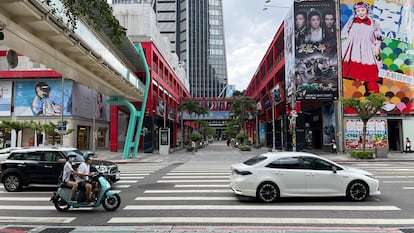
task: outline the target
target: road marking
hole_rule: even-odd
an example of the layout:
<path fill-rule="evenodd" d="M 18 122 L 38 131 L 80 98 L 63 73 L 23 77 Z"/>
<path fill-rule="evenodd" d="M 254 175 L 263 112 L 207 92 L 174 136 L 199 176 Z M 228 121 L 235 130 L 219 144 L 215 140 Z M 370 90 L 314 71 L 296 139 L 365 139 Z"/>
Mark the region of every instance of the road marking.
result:
<path fill-rule="evenodd" d="M 15 223 L 19 222 L 30 223 L 40 223 L 42 222 L 50 224 L 51 223 L 70 223 L 76 219 L 76 217 L 55 217 L 57 216 L 51 217 L 16 217 L 4 216 L 0 216 L 0 222 Z"/>
<path fill-rule="evenodd" d="M 204 190 L 147 190 L 143 192 L 146 193 L 233 193 L 233 191 L 229 189 L 227 190 L 223 189 L 223 190 L 210 189 L 206 190 L 208 189 Z"/>
<path fill-rule="evenodd" d="M 127 177 L 121 176 L 121 179 L 124 180 L 131 180 L 142 179 L 145 177 L 141 176 L 125 176 Z"/>
<path fill-rule="evenodd" d="M 211 179 L 215 178 L 222 179 L 220 178 L 226 179 L 224 178 L 229 178 L 229 176 L 207 176 L 201 175 L 199 176 L 164 176 L 163 179 L 184 179 L 189 178 L 187 179 L 202 178 L 211 178 Z"/>
<path fill-rule="evenodd" d="M 128 176 L 141 176 L 150 175 L 150 173 L 122 173 L 121 171 L 121 177 Z"/>
<path fill-rule="evenodd" d="M 283 210 L 294 211 L 298 210 L 325 211 L 392 211 L 401 210 L 400 208 L 393 206 L 341 206 L 309 205 L 302 206 L 290 205 L 285 205 L 281 206 L 275 205 L 245 205 L 241 206 L 235 205 L 128 205 L 123 209 L 128 210 Z"/>
<path fill-rule="evenodd" d="M 303 225 L 318 224 L 335 225 L 333 224 L 346 225 L 413 225 L 414 219 L 365 219 L 357 218 L 359 219 L 341 218 L 267 218 L 259 217 L 261 218 L 243 217 L 169 217 L 113 217 L 107 222 L 115 224 L 124 223 L 153 223 L 157 224 L 162 223 L 188 223 L 188 222 L 201 224 L 214 223 L 222 223 L 265 224 L 298 224 Z"/>
<path fill-rule="evenodd" d="M 395 179 L 410 178 L 414 178 L 414 176 L 376 176 L 376 178 L 381 179 Z"/>
<path fill-rule="evenodd" d="M 211 187 L 209 188 L 213 187 L 216 188 L 229 187 L 229 185 L 176 185 L 173 187 L 180 188 L 202 188 Z"/>
<path fill-rule="evenodd" d="M 40 206 L 26 205 L 22 206 L 14 205 L 0 205 L 0 210 L 51 210 L 56 208 L 52 205 L 48 206 Z"/>
<path fill-rule="evenodd" d="M 50 201 L 50 197 L 0 197 L 0 201 Z"/>
<path fill-rule="evenodd" d="M 414 188 L 414 187 L 403 187 L 403 189 L 408 190 L 413 190 Z"/>
<path fill-rule="evenodd" d="M 414 181 L 408 180 L 404 181 L 383 181 L 383 183 L 390 183 L 397 184 L 402 183 L 400 184 L 405 183 L 414 183 Z"/>
<path fill-rule="evenodd" d="M 116 184 L 112 186 L 115 188 L 128 188 L 131 186 L 129 185 L 118 185 Z"/>
<path fill-rule="evenodd" d="M 160 180 L 156 182 L 158 183 L 229 183 L 229 180 L 227 179 L 225 180 Z"/>
<path fill-rule="evenodd" d="M 136 180 L 120 180 L 115 183 L 118 184 L 123 183 L 121 184 L 128 183 L 135 183 L 138 181 Z"/>
<path fill-rule="evenodd" d="M 186 173 L 181 172 L 177 173 L 169 173 L 165 174 L 168 176 L 185 175 L 229 175 L 232 173 L 228 172 L 224 173 L 216 172 L 209 173 L 203 172 L 190 172 Z"/>
<path fill-rule="evenodd" d="M 192 196 L 176 197 L 178 196 L 170 197 L 166 197 L 162 196 L 164 197 L 139 197 L 135 198 L 135 200 L 140 201 L 164 201 L 162 200 L 169 201 L 177 201 L 181 200 L 186 201 L 196 201 L 194 200 L 201 201 L 205 200 L 207 201 L 211 201 L 213 200 L 218 201 L 237 200 L 237 197 L 233 196 L 223 196 L 219 197 L 211 196 Z"/>

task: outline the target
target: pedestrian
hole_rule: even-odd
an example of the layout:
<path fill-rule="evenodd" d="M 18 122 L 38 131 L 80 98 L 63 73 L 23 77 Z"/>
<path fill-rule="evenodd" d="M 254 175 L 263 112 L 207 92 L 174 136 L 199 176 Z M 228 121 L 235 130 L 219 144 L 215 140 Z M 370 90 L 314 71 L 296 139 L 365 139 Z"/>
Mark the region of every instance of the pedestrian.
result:
<path fill-rule="evenodd" d="M 227 142 L 227 146 L 230 146 L 230 139 L 228 137 Z"/>
<path fill-rule="evenodd" d="M 335 139 L 332 139 L 331 143 L 332 149 L 332 153 L 337 153 L 337 148 L 336 144 Z"/>
<path fill-rule="evenodd" d="M 192 141 L 192 154 L 195 154 L 196 149 L 196 145 L 195 141 Z"/>
<path fill-rule="evenodd" d="M 412 152 L 411 149 L 411 142 L 409 138 L 407 136 L 405 146 L 405 151 L 408 152 Z"/>

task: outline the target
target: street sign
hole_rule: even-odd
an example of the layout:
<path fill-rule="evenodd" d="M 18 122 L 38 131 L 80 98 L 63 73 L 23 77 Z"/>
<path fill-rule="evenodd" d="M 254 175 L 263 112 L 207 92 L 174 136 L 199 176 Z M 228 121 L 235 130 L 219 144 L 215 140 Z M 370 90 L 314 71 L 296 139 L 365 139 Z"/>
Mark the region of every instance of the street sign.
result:
<path fill-rule="evenodd" d="M 66 122 L 61 122 L 57 127 L 58 131 L 66 131 L 67 129 L 67 127 Z"/>

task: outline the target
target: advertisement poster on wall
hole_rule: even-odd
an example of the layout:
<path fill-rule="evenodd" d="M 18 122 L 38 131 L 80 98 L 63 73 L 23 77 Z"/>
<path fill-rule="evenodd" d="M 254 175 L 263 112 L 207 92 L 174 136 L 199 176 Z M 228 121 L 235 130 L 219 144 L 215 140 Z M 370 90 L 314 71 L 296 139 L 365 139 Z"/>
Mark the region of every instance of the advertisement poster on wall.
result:
<path fill-rule="evenodd" d="M 379 147 L 386 147 L 388 143 L 387 124 L 386 120 L 369 120 L 367 124 L 366 147 L 366 149 L 373 149 Z M 363 133 L 362 130 L 363 126 L 363 122 L 360 120 L 345 120 L 344 128 L 345 138 L 345 147 L 347 150 L 354 149 L 362 149 L 363 137 L 362 138 Z"/>
<path fill-rule="evenodd" d="M 295 72 L 294 83 L 296 91 L 296 98 L 299 100 L 332 100 L 338 96 L 338 74 L 336 21 L 335 0 L 318 1 L 310 0 L 305 1 L 301 0 L 295 0 L 294 7 L 294 32 L 295 54 Z"/>
<path fill-rule="evenodd" d="M 11 114 L 11 108 L 12 88 L 12 81 L 0 81 L 0 116 L 10 116 Z"/>
<path fill-rule="evenodd" d="M 63 110 L 63 115 L 71 115 L 72 107 L 72 91 L 73 81 L 69 80 L 64 80 L 64 88 L 63 92 L 64 96 L 64 103 L 62 106 L 62 84 L 61 80 L 46 80 L 27 81 L 15 81 L 15 94 L 14 98 L 15 108 L 14 108 L 16 116 L 60 116 Z"/>
<path fill-rule="evenodd" d="M 284 21 L 284 32 L 285 36 L 284 38 L 284 42 L 286 46 L 284 48 L 285 57 L 285 61 L 286 87 L 286 92 L 289 97 L 294 93 L 295 89 L 296 88 L 294 83 L 295 75 L 295 48 L 294 31 L 295 33 L 294 19 L 293 14 L 294 16 L 294 9 L 292 6 L 287 13 L 286 17 Z"/>
<path fill-rule="evenodd" d="M 414 57 L 414 18 L 413 1 L 368 0 L 364 1 L 340 0 L 341 26 L 341 38 L 343 75 L 344 97 L 353 97 L 360 98 L 373 93 L 383 93 L 386 97 L 386 103 L 381 111 L 388 114 L 409 114 L 414 112 L 412 100 L 414 96 L 414 92 L 412 88 L 414 84 L 414 67 L 413 63 Z M 346 109 L 345 113 L 355 113 L 350 109 Z"/>

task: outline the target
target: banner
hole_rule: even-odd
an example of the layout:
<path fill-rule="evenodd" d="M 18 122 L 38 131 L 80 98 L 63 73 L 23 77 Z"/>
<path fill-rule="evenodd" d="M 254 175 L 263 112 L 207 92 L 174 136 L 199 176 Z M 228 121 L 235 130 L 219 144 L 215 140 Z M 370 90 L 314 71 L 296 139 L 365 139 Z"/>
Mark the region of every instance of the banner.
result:
<path fill-rule="evenodd" d="M 338 79 L 337 48 L 337 40 L 335 0 L 318 1 L 310 0 L 306 1 L 300 0 L 295 0 L 294 7 L 294 21 L 295 67 L 294 80 L 287 86 L 294 85 L 294 87 L 287 87 L 289 94 L 289 88 L 294 89 L 297 100 L 332 100 L 338 96 Z"/>
<path fill-rule="evenodd" d="M 64 90 L 62 91 L 62 84 L 61 80 L 54 80 L 44 79 L 46 80 L 15 81 L 15 94 L 14 98 L 15 108 L 14 108 L 16 116 L 60 116 L 62 111 L 64 116 L 71 115 L 72 109 L 72 91 L 73 81 L 69 80 L 64 80 Z M 62 93 L 64 94 L 64 105 L 62 105 Z"/>
<path fill-rule="evenodd" d="M 412 100 L 414 96 L 413 88 L 414 82 L 413 72 L 414 68 L 413 62 L 414 58 L 414 17 L 413 0 L 369 0 L 365 1 L 341 0 L 340 4 L 341 24 L 341 35 L 344 97 L 352 97 L 361 98 L 372 93 L 383 93 L 386 97 L 386 103 L 382 109 L 382 113 L 393 114 L 407 114 L 414 113 Z M 347 108 L 346 113 L 356 113 Z"/>
<path fill-rule="evenodd" d="M 377 147 L 386 147 L 388 143 L 387 124 L 386 120 L 369 120 L 367 124 L 366 149 L 373 149 Z M 363 137 L 362 138 L 363 133 L 362 130 L 363 126 L 363 122 L 360 120 L 345 120 L 344 128 L 345 144 L 345 149 L 349 150 L 350 149 L 362 149 Z"/>
<path fill-rule="evenodd" d="M 11 108 L 12 90 L 12 81 L 0 81 L 0 116 L 11 116 Z"/>

